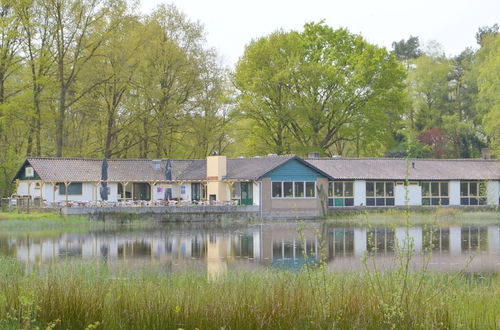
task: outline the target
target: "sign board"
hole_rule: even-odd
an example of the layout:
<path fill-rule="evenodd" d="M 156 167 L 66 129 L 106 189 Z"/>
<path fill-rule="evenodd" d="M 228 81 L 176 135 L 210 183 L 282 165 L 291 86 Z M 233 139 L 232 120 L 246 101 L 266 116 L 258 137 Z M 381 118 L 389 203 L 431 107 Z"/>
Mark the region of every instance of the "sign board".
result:
<path fill-rule="evenodd" d="M 25 177 L 34 177 L 34 169 L 31 167 L 26 167 L 25 170 Z"/>
<path fill-rule="evenodd" d="M 181 194 L 186 194 L 186 186 L 185 185 L 181 185 Z"/>

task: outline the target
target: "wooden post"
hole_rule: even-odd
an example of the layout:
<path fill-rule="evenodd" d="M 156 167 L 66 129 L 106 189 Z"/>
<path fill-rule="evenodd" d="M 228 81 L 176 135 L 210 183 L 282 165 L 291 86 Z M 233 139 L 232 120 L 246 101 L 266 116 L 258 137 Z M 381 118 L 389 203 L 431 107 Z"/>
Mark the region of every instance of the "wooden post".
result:
<path fill-rule="evenodd" d="M 128 182 L 124 182 L 120 183 L 122 184 L 122 200 L 125 200 L 126 196 L 126 187 L 128 184 Z"/>
<path fill-rule="evenodd" d="M 65 195 L 66 205 L 68 201 L 68 188 L 71 183 L 72 182 L 64 182 L 65 188 Z"/>

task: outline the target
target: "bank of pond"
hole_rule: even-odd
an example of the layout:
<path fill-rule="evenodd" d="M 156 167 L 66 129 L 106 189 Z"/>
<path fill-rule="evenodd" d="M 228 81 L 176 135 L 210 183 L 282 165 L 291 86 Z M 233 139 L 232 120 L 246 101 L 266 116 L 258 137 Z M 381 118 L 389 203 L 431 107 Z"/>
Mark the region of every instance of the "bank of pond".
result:
<path fill-rule="evenodd" d="M 403 213 L 384 213 L 318 221 L 223 221 L 200 223 L 167 223 L 148 221 L 116 222 L 94 222 L 83 219 L 0 220 L 0 329 L 54 328 L 59 329 L 216 329 L 389 328 L 498 328 L 500 324 L 500 223 L 498 213 L 411 214 L 406 220 Z"/>
<path fill-rule="evenodd" d="M 104 265 L 75 262 L 58 263 L 48 267 L 33 267 L 28 273 L 20 261 L 0 258 L 0 328 L 5 329 L 33 329 L 37 327 L 63 329 L 101 328 L 106 329 L 251 329 L 373 328 L 425 329 L 434 328 L 497 328 L 500 323 L 500 279 L 498 274 L 416 272 L 405 273 L 402 269 L 389 272 L 329 272 L 319 267 L 307 266 L 296 272 L 279 270 L 243 271 L 230 272 L 222 276 L 211 276 L 198 272 L 171 273 L 167 276 L 159 270 L 150 268 L 139 271 L 112 269 Z"/>

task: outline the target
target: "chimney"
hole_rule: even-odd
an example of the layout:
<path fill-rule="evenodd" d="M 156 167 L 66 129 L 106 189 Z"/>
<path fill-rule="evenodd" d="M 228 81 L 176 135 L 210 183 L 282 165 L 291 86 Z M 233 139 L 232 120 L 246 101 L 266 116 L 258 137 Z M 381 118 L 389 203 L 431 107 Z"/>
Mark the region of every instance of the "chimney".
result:
<path fill-rule="evenodd" d="M 490 148 L 482 148 L 481 151 L 482 159 L 489 160 L 487 159 L 491 159 Z"/>
<path fill-rule="evenodd" d="M 223 180 L 227 173 L 227 161 L 226 156 L 215 155 L 207 157 L 207 193 L 209 200 L 216 200 L 225 201 L 229 200 L 229 196 L 227 184 Z"/>
<path fill-rule="evenodd" d="M 319 158 L 321 157 L 319 152 L 309 152 L 308 154 L 308 158 Z"/>

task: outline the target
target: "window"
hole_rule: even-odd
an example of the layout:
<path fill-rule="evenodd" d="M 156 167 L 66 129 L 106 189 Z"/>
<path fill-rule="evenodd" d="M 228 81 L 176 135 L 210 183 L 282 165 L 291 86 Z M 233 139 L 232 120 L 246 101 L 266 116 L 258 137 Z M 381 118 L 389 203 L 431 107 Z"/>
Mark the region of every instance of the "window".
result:
<path fill-rule="evenodd" d="M 295 190 L 294 197 L 298 198 L 305 197 L 304 182 L 295 182 Z"/>
<path fill-rule="evenodd" d="M 281 198 L 282 196 L 282 182 L 272 182 L 272 197 L 275 198 Z"/>
<path fill-rule="evenodd" d="M 285 182 L 277 181 L 272 181 L 272 198 L 312 198 L 316 197 L 315 188 L 315 182 L 293 181 L 283 181 Z"/>
<path fill-rule="evenodd" d="M 293 182 L 283 182 L 283 186 L 284 196 L 286 198 L 290 198 L 294 196 L 293 193 Z"/>
<path fill-rule="evenodd" d="M 354 183 L 351 181 L 335 181 L 333 182 L 329 182 L 328 198 L 328 206 L 340 207 L 349 206 L 354 206 L 353 189 Z"/>
<path fill-rule="evenodd" d="M 422 195 L 422 205 L 449 205 L 448 182 L 430 181 L 421 181 Z"/>
<path fill-rule="evenodd" d="M 472 181 L 462 181 L 460 184 L 460 205 L 486 205 L 487 200 L 486 197 L 486 186 L 484 182 Z"/>
<path fill-rule="evenodd" d="M 82 195 L 82 183 L 70 183 L 67 187 L 67 194 L 66 191 L 66 185 L 63 183 L 58 183 L 59 189 L 59 195 Z"/>
<path fill-rule="evenodd" d="M 366 181 L 366 206 L 395 206 L 394 191 L 394 182 L 390 181 Z"/>
<path fill-rule="evenodd" d="M 310 197 L 311 198 L 315 197 L 315 182 L 306 182 L 306 197 Z"/>

